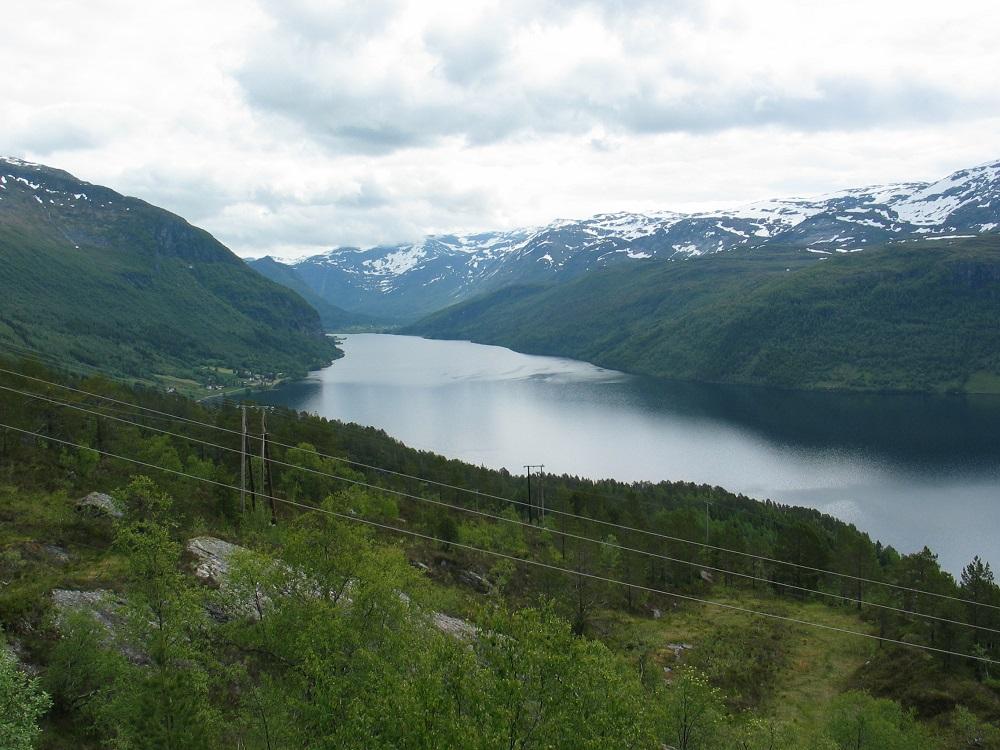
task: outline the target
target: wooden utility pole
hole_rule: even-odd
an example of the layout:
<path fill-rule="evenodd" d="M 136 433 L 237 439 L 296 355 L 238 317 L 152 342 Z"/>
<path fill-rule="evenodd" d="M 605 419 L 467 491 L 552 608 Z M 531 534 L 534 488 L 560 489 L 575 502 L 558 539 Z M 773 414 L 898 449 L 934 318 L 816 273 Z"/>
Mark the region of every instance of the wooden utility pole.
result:
<path fill-rule="evenodd" d="M 240 485 L 241 512 L 245 517 L 246 511 L 246 461 L 247 433 L 246 410 L 246 406 L 241 406 L 242 423 L 241 440 L 241 449 L 240 466 L 241 470 Z"/>
<path fill-rule="evenodd" d="M 710 501 L 706 499 L 705 504 L 705 540 L 706 548 L 709 543 L 710 513 L 709 509 L 710 505 Z"/>
<path fill-rule="evenodd" d="M 539 519 L 540 515 L 533 501 L 531 487 L 532 469 L 538 469 L 539 474 L 544 467 L 544 465 L 523 465 L 527 472 L 528 494 L 528 517 L 529 523 Z"/>
<path fill-rule="evenodd" d="M 245 492 L 249 491 L 253 510 L 256 511 L 256 497 L 254 477 L 250 447 L 250 438 L 247 430 L 246 415 L 246 409 L 245 405 L 242 409 L 241 474 L 241 498 L 243 502 L 242 510 L 245 514 L 246 509 L 245 502 Z"/>
<path fill-rule="evenodd" d="M 265 494 L 269 502 L 271 513 L 271 525 L 277 525 L 276 505 L 272 477 L 268 443 L 269 443 L 269 437 L 267 432 L 265 412 L 262 409 L 261 416 L 262 442 L 261 449 L 262 473 L 262 486 L 266 488 Z"/>

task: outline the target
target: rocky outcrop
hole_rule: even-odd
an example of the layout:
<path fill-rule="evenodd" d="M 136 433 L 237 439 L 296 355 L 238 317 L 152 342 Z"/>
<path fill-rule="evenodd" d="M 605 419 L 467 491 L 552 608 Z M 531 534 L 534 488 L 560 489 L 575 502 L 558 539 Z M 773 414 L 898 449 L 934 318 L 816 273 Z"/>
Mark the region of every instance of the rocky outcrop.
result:
<path fill-rule="evenodd" d="M 72 613 L 79 612 L 89 612 L 97 622 L 110 632 L 114 631 L 115 627 L 121 623 L 118 614 L 121 604 L 112 591 L 102 589 L 89 591 L 56 589 L 52 593 L 52 598 L 56 613 L 56 625 L 63 625 L 67 616 Z"/>
<path fill-rule="evenodd" d="M 187 544 L 187 550 L 195 558 L 194 573 L 200 580 L 224 591 L 231 569 L 230 562 L 233 554 L 247 549 L 214 537 L 201 536 L 190 539 Z M 429 618 L 434 627 L 442 632 L 464 640 L 469 640 L 475 637 L 478 631 L 474 625 L 464 620 L 438 612 L 430 612 Z M 256 619 L 260 617 L 267 605 L 267 597 L 260 593 L 255 606 L 248 607 L 241 615 Z M 212 610 L 211 615 L 220 619 L 235 616 L 237 612 Z M 337 601 L 350 604 L 350 597 L 346 594 Z M 409 597 L 401 591 L 399 595 L 404 602 L 409 603 Z"/>
<path fill-rule="evenodd" d="M 195 576 L 204 582 L 220 587 L 228 577 L 230 569 L 230 558 L 234 552 L 246 549 L 239 546 L 214 537 L 204 536 L 190 539 L 187 544 L 187 549 L 196 559 L 194 570 Z"/>
<path fill-rule="evenodd" d="M 92 492 L 76 501 L 76 511 L 82 514 L 99 517 L 107 517 L 118 519 L 123 518 L 123 512 L 116 501 L 111 496 L 104 493 Z"/>
<path fill-rule="evenodd" d="M 56 615 L 55 622 L 57 629 L 65 629 L 68 616 L 77 613 L 87 613 L 102 627 L 106 634 L 106 644 L 115 647 L 134 664 L 146 664 L 150 662 L 147 655 L 126 643 L 122 637 L 123 621 L 121 610 L 124 603 L 114 592 L 102 589 L 88 591 L 78 590 L 56 589 L 51 593 Z"/>
<path fill-rule="evenodd" d="M 473 640 L 478 634 L 478 628 L 474 625 L 465 620 L 451 616 L 438 612 L 431 612 L 431 620 L 435 628 L 444 633 L 463 640 Z"/>
<path fill-rule="evenodd" d="M 457 579 L 462 583 L 476 590 L 477 592 L 486 594 L 494 592 L 494 586 L 487 578 L 471 570 L 461 569 L 456 575 Z"/>

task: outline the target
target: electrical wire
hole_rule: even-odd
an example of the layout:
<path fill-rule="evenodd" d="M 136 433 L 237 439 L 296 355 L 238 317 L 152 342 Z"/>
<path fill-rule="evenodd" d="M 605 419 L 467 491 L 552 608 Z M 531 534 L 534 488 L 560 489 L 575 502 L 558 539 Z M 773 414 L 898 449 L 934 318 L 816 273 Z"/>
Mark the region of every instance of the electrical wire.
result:
<path fill-rule="evenodd" d="M 520 520 L 397 490 L 287 462 L 271 457 L 262 460 L 272 464 L 317 475 L 384 493 L 493 520 L 497 522 L 512 524 L 540 532 L 550 533 L 577 541 L 583 541 L 626 552 L 744 579 L 876 608 L 901 614 L 1000 634 L 1000 630 L 985 626 L 870 601 L 731 570 L 703 563 L 627 546 L 601 539 L 562 530 L 544 527 Z M 108 415 L 71 403 L 63 402 L 40 395 L 0 385 L 0 389 L 92 415 L 109 419 L 208 447 L 242 455 L 242 450 L 159 428 Z M 519 505 L 529 507 L 527 503 L 510 501 Z"/>
<path fill-rule="evenodd" d="M 327 514 L 346 521 L 365 524 L 379 529 L 452 546 L 518 563 L 542 568 L 573 576 L 586 578 L 714 607 L 860 637 L 910 648 L 928 651 L 990 664 L 1000 664 L 1000 660 L 905 641 L 798 618 L 776 614 L 642 585 L 582 571 L 569 569 L 536 560 L 532 560 L 463 543 L 446 540 L 435 536 L 397 527 L 357 516 L 270 495 L 261 495 L 264 498 L 302 509 Z M 230 490 L 239 491 L 239 487 L 150 463 L 100 450 L 11 425 L 0 423 L 0 428 L 6 428 L 44 440 L 48 440 L 83 450 L 90 450 L 109 457 Z"/>
<path fill-rule="evenodd" d="M 972 601 L 964 598 L 831 570 L 706 543 L 551 508 L 546 513 L 582 520 L 620 530 L 749 558 L 763 562 L 783 565 L 835 577 L 958 602 L 991 609 L 1000 610 L 1000 606 Z M 73 392 L 127 406 L 203 427 L 241 436 L 240 431 L 134 404 L 0 367 L 0 372 L 17 376 Z M 470 494 L 474 494 L 479 498 L 491 499 L 511 504 L 525 504 L 521 501 L 454 485 L 315 451 L 315 455 L 362 468 Z M 298 449 L 295 446 L 272 440 L 272 444 L 288 449 Z M 261 435 L 254 433 L 248 433 L 252 439 L 260 439 Z"/>

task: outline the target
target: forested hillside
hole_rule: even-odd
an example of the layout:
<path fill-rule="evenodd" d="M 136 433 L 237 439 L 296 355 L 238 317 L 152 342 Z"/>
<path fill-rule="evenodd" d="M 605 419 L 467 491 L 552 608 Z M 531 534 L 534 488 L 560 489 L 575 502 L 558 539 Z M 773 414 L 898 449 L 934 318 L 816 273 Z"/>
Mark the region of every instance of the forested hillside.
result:
<path fill-rule="evenodd" d="M 263 276 L 299 294 L 319 313 L 324 329 L 333 332 L 342 332 L 352 329 L 373 327 L 378 319 L 363 315 L 349 312 L 328 301 L 311 289 L 299 276 L 295 268 L 277 261 L 270 257 L 265 257 L 247 261 L 248 265 Z"/>
<path fill-rule="evenodd" d="M 631 372 L 669 378 L 801 388 L 934 391 L 997 392 L 1000 383 L 1000 238 L 988 236 L 895 244 L 862 252 L 803 257 L 774 252 L 678 261 L 656 261 L 593 272 L 573 282 L 551 287 L 513 287 L 454 306 L 409 328 L 409 333 L 503 345 L 527 353 L 564 355 Z"/>
<path fill-rule="evenodd" d="M 239 408 L 223 404 L 213 408 L 153 391 L 130 390 L 97 376 L 79 381 L 29 361 L 6 361 L 0 379 L 0 619 L 8 646 L 0 651 L 0 692 L 15 710 L 0 718 L 0 739 L 19 750 L 40 724 L 40 748 L 304 748 L 772 748 L 998 748 L 1000 592 L 988 566 L 974 559 L 957 581 L 940 569 L 930 549 L 903 555 L 872 540 L 862 531 L 815 511 L 761 503 L 714 488 L 677 482 L 635 485 L 546 476 L 528 504 L 525 479 L 406 448 L 375 430 L 269 408 L 271 493 L 240 499 Z M 266 486 L 259 458 L 250 467 L 257 491 Z M 77 500 L 94 491 L 110 497 Z"/>
<path fill-rule="evenodd" d="M 336 352 L 323 336 L 318 314 L 297 294 L 258 275 L 209 234 L 177 216 L 143 202 L 79 180 L 64 172 L 15 160 L 0 160 L 0 342 L 43 350 L 52 355 L 85 364 L 99 364 L 140 380 L 168 376 L 203 379 L 198 370 L 210 367 L 270 374 L 303 372 L 330 360 Z"/>

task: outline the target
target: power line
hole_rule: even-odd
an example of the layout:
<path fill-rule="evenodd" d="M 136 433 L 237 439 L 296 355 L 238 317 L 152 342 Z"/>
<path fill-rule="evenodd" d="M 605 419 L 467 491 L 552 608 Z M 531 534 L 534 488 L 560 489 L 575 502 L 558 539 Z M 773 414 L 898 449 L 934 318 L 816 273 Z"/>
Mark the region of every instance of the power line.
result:
<path fill-rule="evenodd" d="M 749 574 L 620 544 L 563 530 L 540 527 L 536 524 L 430 498 L 337 475 L 273 458 L 263 452 L 267 441 L 262 441 L 261 467 L 263 477 L 269 477 L 269 467 L 272 463 L 289 469 L 302 471 L 404 498 L 538 531 L 545 531 L 570 539 L 592 543 L 630 553 L 753 581 L 893 612 L 912 617 L 919 617 L 944 623 L 996 633 L 1000 633 L 998 629 L 870 601 Z M 246 440 L 241 440 L 241 448 L 237 449 L 151 426 L 138 424 L 121 418 L 102 414 L 78 405 L 67 403 L 0 385 L 0 389 L 70 408 L 99 417 L 103 417 L 216 449 L 240 454 L 241 472 L 241 506 L 245 510 L 246 479 L 249 479 L 249 492 L 255 510 L 257 497 L 266 498 L 263 479 L 260 493 L 254 493 L 254 481 Z M 276 523 L 276 512 L 272 500 L 270 504 L 272 524 Z M 532 509 L 532 504 L 512 501 Z M 273 494 L 273 485 L 268 484 L 268 492 Z"/>
<path fill-rule="evenodd" d="M 900 640 L 811 621 L 752 609 L 641 585 L 578 570 L 572 570 L 540 561 L 523 558 L 458 542 L 451 541 L 423 533 L 401 528 L 353 515 L 278 497 L 270 497 L 274 501 L 307 510 L 324 513 L 348 521 L 364 524 L 381 529 L 509 560 L 518 563 L 535 566 L 570 575 L 628 587 L 656 594 L 753 615 L 865 638 L 882 642 L 993 664 L 1000 664 L 999 660 Z M 239 492 L 239 487 L 184 472 L 82 445 L 0 422 L 0 428 L 6 428 L 44 440 L 48 440 L 83 450 L 90 450 L 108 457 Z"/>
<path fill-rule="evenodd" d="M 560 510 L 549 508 L 548 513 L 598 524 L 612 528 L 744 557 L 768 563 L 782 565 L 840 578 L 958 602 L 986 608 L 1000 610 L 1000 606 L 972 601 L 964 598 L 812 566 L 705 543 Z M 314 451 L 315 455 L 366 469 L 413 480 L 465 493 L 475 493 L 477 497 L 491 499 L 515 505 L 524 505 L 523 501 L 466 488 L 320 452 Z M 6 369 L 0 367 L 0 372 L 14 375 L 92 397 L 105 400 L 204 427 L 238 435 L 239 431 L 142 406 Z M 275 441 L 271 441 L 275 445 L 290 449 L 299 449 L 295 446 Z M 254 439 L 262 436 L 250 434 Z M 851 601 L 859 601 L 854 598 L 846 597 Z M 387 492 L 386 488 L 377 488 Z"/>

